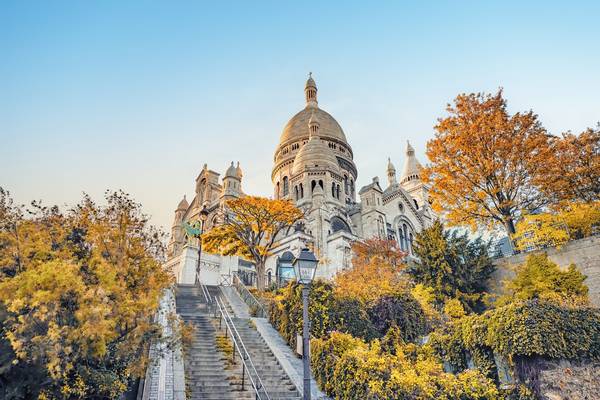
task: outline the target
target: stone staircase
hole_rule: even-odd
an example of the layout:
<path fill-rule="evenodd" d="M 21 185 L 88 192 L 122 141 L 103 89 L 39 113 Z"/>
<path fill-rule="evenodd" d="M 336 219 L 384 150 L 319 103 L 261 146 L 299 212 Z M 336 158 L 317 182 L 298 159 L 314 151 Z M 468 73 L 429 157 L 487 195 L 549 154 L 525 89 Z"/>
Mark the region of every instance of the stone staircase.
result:
<path fill-rule="evenodd" d="M 219 350 L 216 343 L 217 335 L 217 328 L 200 289 L 194 286 L 178 285 L 176 296 L 177 312 L 185 322 L 192 323 L 195 328 L 193 340 L 190 349 L 184 353 L 184 361 L 186 377 L 186 385 L 188 389 L 188 399 L 195 400 L 205 399 L 210 400 L 221 400 L 254 399 L 254 393 L 250 385 L 246 381 L 245 390 L 242 392 L 241 375 L 236 368 L 231 367 L 225 354 Z"/>
<path fill-rule="evenodd" d="M 232 365 L 228 357 L 217 347 L 217 335 L 223 335 L 224 331 L 219 329 L 219 319 L 213 318 L 200 288 L 188 285 L 179 285 L 176 294 L 177 313 L 187 322 L 192 323 L 196 327 L 191 347 L 184 356 L 187 385 L 189 389 L 189 399 L 223 400 L 236 399 L 252 399 L 256 396 L 246 374 L 244 389 L 242 391 L 242 363 L 236 353 L 236 363 Z M 227 307 L 233 322 L 246 348 L 271 400 L 299 400 L 301 396 L 263 339 L 253 326 L 251 320 L 246 318 L 236 318 L 225 297 L 221 295 L 219 287 L 209 286 L 208 290 L 212 297 L 218 296 Z"/>

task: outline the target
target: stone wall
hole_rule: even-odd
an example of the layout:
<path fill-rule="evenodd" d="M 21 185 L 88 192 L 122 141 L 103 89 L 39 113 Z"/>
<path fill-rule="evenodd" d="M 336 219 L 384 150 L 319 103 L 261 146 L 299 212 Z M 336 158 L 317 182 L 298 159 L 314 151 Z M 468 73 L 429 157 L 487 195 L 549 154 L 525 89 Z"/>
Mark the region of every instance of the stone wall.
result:
<path fill-rule="evenodd" d="M 600 236 L 596 236 L 570 242 L 559 249 L 547 249 L 545 250 L 551 260 L 566 269 L 571 263 L 575 264 L 582 273 L 587 276 L 585 283 L 589 289 L 589 297 L 592 304 L 597 307 L 600 307 Z M 507 280 L 514 276 L 514 268 L 524 263 L 526 258 L 530 253 L 524 253 L 506 257 L 495 260 L 495 264 L 497 269 L 492 279 L 492 291 L 499 291 L 502 286 L 502 281 Z"/>
<path fill-rule="evenodd" d="M 543 400 L 579 400 L 598 399 L 600 395 L 600 363 L 594 363 L 588 362 L 576 363 L 567 361 L 551 362 L 547 361 L 540 371 L 538 378 L 540 393 Z"/>

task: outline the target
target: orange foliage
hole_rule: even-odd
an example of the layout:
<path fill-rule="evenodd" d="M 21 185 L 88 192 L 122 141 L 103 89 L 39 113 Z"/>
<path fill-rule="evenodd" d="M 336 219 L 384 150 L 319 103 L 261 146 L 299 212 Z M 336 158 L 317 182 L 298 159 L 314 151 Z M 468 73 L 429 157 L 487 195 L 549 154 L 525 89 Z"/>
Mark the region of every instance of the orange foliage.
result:
<path fill-rule="evenodd" d="M 424 179 L 433 185 L 430 194 L 434 210 L 443 214 L 451 225 L 468 225 L 474 228 L 504 226 L 510 235 L 514 232 L 514 222 L 523 210 L 535 210 L 544 204 L 545 199 L 532 183 L 535 178 L 546 171 L 553 158 L 546 132 L 532 111 L 510 115 L 507 110 L 507 104 L 500 89 L 496 94 L 461 94 L 455 100 L 453 105 L 448 105 L 449 116 L 437 121 L 435 138 L 427 143 L 427 155 L 432 163 L 424 171 Z"/>
<path fill-rule="evenodd" d="M 385 295 L 393 294 L 407 288 L 407 279 L 400 274 L 404 268 L 402 261 L 406 254 L 399 249 L 395 241 L 380 239 L 367 239 L 361 242 L 355 242 L 352 248 L 354 253 L 352 268 L 341 272 L 335 278 L 335 285 L 336 295 L 342 298 L 355 298 L 365 303 L 370 303 Z"/>
<path fill-rule="evenodd" d="M 303 216 L 302 212 L 289 201 L 285 200 L 273 200 L 266 198 L 254 196 L 248 196 L 227 201 L 223 223 L 219 225 L 202 235 L 202 244 L 205 251 L 228 255 L 236 255 L 254 260 L 256 268 L 258 289 L 265 289 L 265 264 L 267 259 L 271 254 L 272 249 L 278 246 L 277 240 L 286 235 L 296 222 L 300 220 Z"/>
<path fill-rule="evenodd" d="M 564 134 L 562 138 L 557 138 L 553 143 L 553 149 L 555 153 L 556 162 L 550 164 L 546 174 L 539 177 L 536 182 L 554 203 L 577 201 L 590 202 L 600 200 L 600 123 L 596 129 L 589 128 L 578 136 L 569 132 Z"/>

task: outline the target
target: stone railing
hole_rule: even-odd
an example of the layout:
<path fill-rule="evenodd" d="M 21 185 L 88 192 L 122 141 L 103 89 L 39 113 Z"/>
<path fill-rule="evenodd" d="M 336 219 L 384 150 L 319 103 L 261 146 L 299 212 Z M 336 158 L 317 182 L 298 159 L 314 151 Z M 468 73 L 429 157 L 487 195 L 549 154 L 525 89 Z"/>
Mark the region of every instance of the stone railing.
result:
<path fill-rule="evenodd" d="M 233 285 L 236 289 L 242 299 L 248 306 L 253 317 L 268 318 L 268 314 L 260 301 L 253 295 L 249 291 L 240 279 L 238 275 L 234 271 L 233 276 Z"/>
<path fill-rule="evenodd" d="M 147 369 L 141 400 L 186 400 L 185 387 L 185 377 L 182 348 L 180 343 L 173 349 L 168 348 L 164 343 L 160 342 L 152 345 L 150 351 L 150 363 Z M 167 342 L 173 334 L 168 322 L 168 315 L 176 313 L 175 298 L 173 290 L 166 290 L 160 302 L 159 310 L 155 320 L 161 325 Z"/>

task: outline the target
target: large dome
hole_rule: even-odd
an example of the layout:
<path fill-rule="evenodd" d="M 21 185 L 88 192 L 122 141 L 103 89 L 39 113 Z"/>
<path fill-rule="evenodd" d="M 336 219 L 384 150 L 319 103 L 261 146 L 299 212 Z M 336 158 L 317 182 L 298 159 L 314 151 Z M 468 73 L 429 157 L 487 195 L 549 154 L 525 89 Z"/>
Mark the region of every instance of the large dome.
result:
<path fill-rule="evenodd" d="M 308 123 L 313 113 L 318 118 L 320 125 L 319 136 L 326 138 L 332 138 L 340 140 L 347 144 L 346 137 L 341 127 L 335 119 L 327 112 L 317 107 L 308 106 L 291 118 L 284 128 L 280 138 L 280 145 L 303 138 L 309 138 L 309 132 Z"/>

